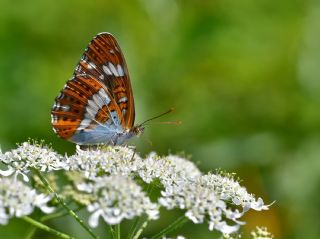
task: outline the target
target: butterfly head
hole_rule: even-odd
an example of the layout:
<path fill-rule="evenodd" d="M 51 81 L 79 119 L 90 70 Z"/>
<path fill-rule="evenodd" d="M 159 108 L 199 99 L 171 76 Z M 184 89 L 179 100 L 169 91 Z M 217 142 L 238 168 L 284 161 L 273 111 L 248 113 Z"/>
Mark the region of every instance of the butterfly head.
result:
<path fill-rule="evenodd" d="M 144 132 L 145 127 L 143 125 L 139 124 L 140 125 L 137 125 L 133 127 L 132 127 L 130 131 L 135 135 L 138 137 L 140 137 Z"/>

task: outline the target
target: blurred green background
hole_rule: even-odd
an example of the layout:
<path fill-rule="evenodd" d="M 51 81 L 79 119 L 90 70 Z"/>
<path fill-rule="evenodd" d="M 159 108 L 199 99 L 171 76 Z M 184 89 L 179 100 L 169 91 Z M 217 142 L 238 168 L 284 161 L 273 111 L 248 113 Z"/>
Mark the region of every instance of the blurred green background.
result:
<path fill-rule="evenodd" d="M 278 238 L 319 238 L 320 232 L 320 54 L 320 1 L 287 0 L 273 1 L 244 0 L 240 1 L 222 0 L 174 0 L 90 1 L 80 0 L 60 1 L 18 1 L 0 0 L 0 143 L 3 151 L 13 148 L 17 142 L 27 141 L 28 137 L 47 140 L 60 152 L 74 152 L 74 145 L 57 138 L 52 131 L 50 123 L 50 111 L 55 97 L 71 75 L 84 49 L 95 34 L 104 31 L 112 32 L 117 38 L 124 52 L 130 73 L 136 102 L 136 123 L 174 107 L 176 113 L 163 117 L 158 121 L 179 120 L 184 122 L 181 126 L 165 125 L 156 125 L 148 127 L 143 137 L 132 142 L 143 155 L 154 150 L 161 154 L 181 152 L 192 155 L 193 159 L 204 172 L 220 168 L 232 172 L 236 172 L 250 192 L 262 197 L 268 203 L 276 200 L 270 211 L 248 213 L 244 229 L 246 234 L 257 225 L 266 226 Z M 13 220 L 8 227 L 0 227 L 0 238 L 22 238 L 29 226 L 18 220 Z M 179 232 L 190 238 L 215 238 L 207 229 L 207 225 L 188 225 Z M 81 237 L 76 225 L 66 219 L 55 222 L 57 228 Z M 152 226 L 155 232 L 163 222 Z M 40 238 L 54 238 L 46 233 Z"/>

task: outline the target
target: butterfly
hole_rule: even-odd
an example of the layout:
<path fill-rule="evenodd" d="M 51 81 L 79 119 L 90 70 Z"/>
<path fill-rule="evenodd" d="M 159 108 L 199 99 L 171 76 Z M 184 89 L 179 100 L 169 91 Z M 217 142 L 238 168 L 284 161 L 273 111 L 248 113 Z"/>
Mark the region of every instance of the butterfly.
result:
<path fill-rule="evenodd" d="M 135 114 L 134 100 L 130 80 L 126 63 L 122 52 L 114 36 L 107 32 L 103 32 L 96 35 L 85 50 L 74 72 L 72 77 L 65 85 L 58 96 L 55 98 L 55 102 L 51 111 L 52 126 L 55 133 L 62 138 L 80 145 L 94 145 L 98 144 L 117 145 L 121 145 L 133 136 L 142 134 L 144 130 L 142 124 L 134 126 Z"/>

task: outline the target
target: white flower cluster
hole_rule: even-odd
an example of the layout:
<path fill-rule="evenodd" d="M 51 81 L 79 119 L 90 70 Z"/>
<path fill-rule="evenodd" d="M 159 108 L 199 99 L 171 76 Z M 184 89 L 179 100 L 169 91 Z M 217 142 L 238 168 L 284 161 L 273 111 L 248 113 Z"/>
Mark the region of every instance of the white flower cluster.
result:
<path fill-rule="evenodd" d="M 39 194 L 33 189 L 21 182 L 13 178 L 9 177 L 0 177 L 0 224 L 7 224 L 9 219 L 13 217 L 20 217 L 28 215 L 32 213 L 35 207 L 39 208 L 45 213 L 49 213 L 53 212 L 54 208 L 47 206 L 47 202 L 51 200 L 50 196 L 43 194 Z"/>
<path fill-rule="evenodd" d="M 201 176 L 201 172 L 199 170 L 192 162 L 185 159 L 179 156 L 170 155 L 165 157 L 161 157 L 155 154 L 156 153 L 151 153 L 144 159 L 137 165 L 139 165 L 137 173 L 146 183 L 150 183 L 155 179 L 159 179 L 165 188 L 166 187 L 175 184 L 184 183 L 182 182 L 193 180 Z"/>
<path fill-rule="evenodd" d="M 250 209 L 253 209 L 257 211 L 268 210 L 269 205 L 265 205 L 262 198 L 255 199 L 254 195 L 248 193 L 245 187 L 241 187 L 238 181 L 234 180 L 234 178 L 221 175 L 222 174 L 214 174 L 210 173 L 201 177 L 199 183 L 210 190 L 215 192 L 217 196 L 221 199 L 225 201 L 230 201 L 237 206 L 241 206 L 245 212 Z"/>
<path fill-rule="evenodd" d="M 94 195 L 96 199 L 94 202 L 87 207 L 88 211 L 92 213 L 89 219 L 89 225 L 97 228 L 100 215 L 107 223 L 112 225 L 120 223 L 124 219 L 131 219 L 137 216 L 140 216 L 146 213 L 149 219 L 157 219 L 159 215 L 158 206 L 157 204 L 151 202 L 150 200 L 138 185 L 130 178 L 120 175 L 114 175 L 110 176 L 98 177 L 92 182 L 87 184 L 79 184 L 78 189 Z"/>
<path fill-rule="evenodd" d="M 134 152 L 134 150 L 128 147 L 117 146 L 113 147 L 109 146 L 107 147 L 103 147 L 93 150 L 81 150 L 78 145 L 76 154 L 69 157 L 67 159 L 70 170 L 80 171 L 84 173 L 85 177 L 89 179 L 93 179 L 103 172 L 109 175 L 119 174 L 128 176 L 133 175 L 138 175 L 145 183 L 150 183 L 155 179 L 159 179 L 163 185 L 169 185 L 190 179 L 194 179 L 200 176 L 201 173 L 197 167 L 191 162 L 181 157 L 172 155 L 161 157 L 153 153 L 150 154 L 144 159 Z"/>
<path fill-rule="evenodd" d="M 63 157 L 58 154 L 51 149 L 47 147 L 45 147 L 38 143 L 32 144 L 29 142 L 25 142 L 18 147 L 18 148 L 5 153 L 1 155 L 1 162 L 8 166 L 6 170 L 0 170 L 0 175 L 5 176 L 15 175 L 15 177 L 20 173 L 23 177 L 24 181 L 28 181 L 28 178 L 26 174 L 30 171 L 30 168 L 35 168 L 43 172 L 48 172 L 54 170 L 60 170 L 65 168 L 66 166 L 65 160 L 63 160 Z"/>
<path fill-rule="evenodd" d="M 252 239 L 272 239 L 275 237 L 269 232 L 268 231 L 266 227 L 256 227 L 256 230 L 252 232 L 251 233 Z"/>
<path fill-rule="evenodd" d="M 185 216 L 195 223 L 208 223 L 210 230 L 216 230 L 227 234 L 236 232 L 243 223 L 240 219 L 248 209 L 259 210 L 268 210 L 261 197 L 257 199 L 236 181 L 233 177 L 217 173 L 202 174 L 195 164 L 184 157 L 172 155 L 161 157 L 153 152 L 143 159 L 132 148 L 117 146 L 102 146 L 95 149 L 82 150 L 78 146 L 75 155 L 63 157 L 46 147 L 24 143 L 16 149 L 1 155 L 0 159 L 7 165 L 7 171 L 1 171 L 0 173 L 6 176 L 19 173 L 24 175 L 31 166 L 45 172 L 62 169 L 72 174 L 72 172 L 77 173 L 70 178 L 78 192 L 73 195 L 82 194 L 91 197 L 85 197 L 87 202 L 86 206 L 91 215 L 88 223 L 93 227 L 97 227 L 100 216 L 109 224 L 118 224 L 124 219 L 128 219 L 145 214 L 151 219 L 157 219 L 160 206 L 170 209 L 178 208 L 185 211 Z M 141 180 L 146 184 L 154 185 L 154 181 L 161 183 L 161 195 L 156 202 L 151 202 L 148 196 L 143 190 Z M 80 179 L 76 174 L 81 174 Z"/>
<path fill-rule="evenodd" d="M 137 163 L 141 161 L 141 158 L 131 149 L 127 147 L 123 147 L 117 146 L 113 147 L 109 146 L 105 147 L 101 147 L 94 150 L 82 150 L 78 145 L 76 154 L 67 158 L 67 163 L 71 170 L 83 172 L 87 179 L 92 179 L 96 178 L 102 171 L 103 173 L 129 175 L 132 172 L 136 171 L 137 167 Z"/>
<path fill-rule="evenodd" d="M 231 177 L 224 176 L 221 174 L 212 174 L 202 175 L 198 168 L 194 164 L 183 157 L 171 155 L 162 157 L 152 153 L 143 159 L 131 149 L 127 147 L 117 146 L 85 151 L 78 148 L 76 155 L 69 157 L 70 167 L 74 170 L 82 171 L 87 178 L 94 179 L 103 172 L 109 175 L 121 175 L 131 179 L 130 181 L 120 180 L 119 186 L 125 188 L 135 186 L 141 190 L 139 186 L 132 181 L 137 175 L 146 183 L 151 184 L 156 178 L 162 183 L 163 187 L 158 203 L 168 209 L 180 208 L 186 211 L 185 215 L 195 223 L 201 223 L 208 222 L 210 231 L 214 229 L 226 233 L 232 233 L 238 230 L 243 223 L 239 220 L 247 210 L 251 209 L 258 210 L 266 210 L 269 208 L 263 202 L 261 198 L 257 199 L 251 194 L 235 180 Z M 94 204 L 95 207 L 90 206 L 90 211 L 94 211 L 101 216 L 109 223 L 114 220 L 110 213 L 102 213 L 103 210 L 120 211 L 119 208 L 109 208 L 105 204 Z M 127 198 L 131 198 L 129 191 L 123 191 L 127 194 Z M 236 209 L 239 205 L 243 210 Z M 230 202 L 234 208 L 229 207 Z M 130 211 L 127 206 L 126 210 Z M 229 225 L 231 221 L 233 225 Z"/>
<path fill-rule="evenodd" d="M 162 194 L 161 198 L 159 200 L 160 204 L 169 209 L 178 208 L 186 210 L 185 216 L 195 223 L 204 223 L 207 218 L 208 220 L 210 230 L 214 229 L 228 234 L 237 231 L 242 223 L 238 220 L 243 214 L 236 210 L 234 211 L 228 208 L 226 202 L 221 199 L 215 192 L 201 183 L 201 177 L 194 182 L 186 181 L 185 182 L 166 187 Z M 233 221 L 235 225 L 227 225 L 226 219 Z"/>
<path fill-rule="evenodd" d="M 238 233 L 233 233 L 235 234 L 223 234 L 221 238 L 222 239 L 241 239 L 242 237 L 242 235 Z"/>

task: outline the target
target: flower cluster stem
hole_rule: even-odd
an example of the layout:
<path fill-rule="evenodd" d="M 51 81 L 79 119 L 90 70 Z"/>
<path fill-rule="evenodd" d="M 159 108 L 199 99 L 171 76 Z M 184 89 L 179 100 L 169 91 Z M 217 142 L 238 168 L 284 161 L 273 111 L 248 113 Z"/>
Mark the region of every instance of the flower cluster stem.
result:
<path fill-rule="evenodd" d="M 147 226 L 149 221 L 147 220 L 146 219 L 137 231 L 133 238 L 134 239 L 138 239 L 141 234 L 143 231 Z"/>
<path fill-rule="evenodd" d="M 116 239 L 116 234 L 113 227 L 111 226 L 113 225 L 109 225 L 109 228 L 112 239 Z"/>
<path fill-rule="evenodd" d="M 91 237 L 95 239 L 99 239 L 99 237 L 95 235 L 91 229 L 84 223 L 82 219 L 80 219 L 77 215 L 63 200 L 53 189 L 45 178 L 41 173 L 39 170 L 35 169 L 35 172 L 39 177 L 42 182 L 49 192 L 53 193 L 58 202 L 66 209 L 69 214 L 91 235 Z"/>
<path fill-rule="evenodd" d="M 67 239 L 71 239 L 74 237 L 71 237 L 68 235 L 56 230 L 49 227 L 31 218 L 27 216 L 22 217 L 23 220 L 31 224 L 37 228 L 41 229 L 54 235 L 59 237 L 60 238 Z"/>
<path fill-rule="evenodd" d="M 121 239 L 121 230 L 120 223 L 116 225 L 115 226 L 116 239 Z"/>
<path fill-rule="evenodd" d="M 32 238 L 37 230 L 38 228 L 34 226 L 33 226 L 28 233 L 25 238 L 26 239 L 32 239 Z"/>
<path fill-rule="evenodd" d="M 174 222 L 167 227 L 162 230 L 157 234 L 151 237 L 150 239 L 159 239 L 165 236 L 169 233 L 177 229 L 186 223 L 188 220 L 189 219 L 184 216 L 180 216 L 182 217 L 177 218 Z"/>
<path fill-rule="evenodd" d="M 59 211 L 59 212 L 47 215 L 44 216 L 40 218 L 41 223 L 42 222 L 50 220 L 55 219 L 66 216 L 67 215 L 69 215 L 69 213 L 64 210 L 63 211 Z M 76 212 L 82 209 L 84 207 L 80 207 L 74 210 L 72 211 Z"/>
<path fill-rule="evenodd" d="M 136 218 L 133 223 L 130 229 L 128 234 L 127 239 L 132 239 L 137 227 L 140 218 Z"/>

